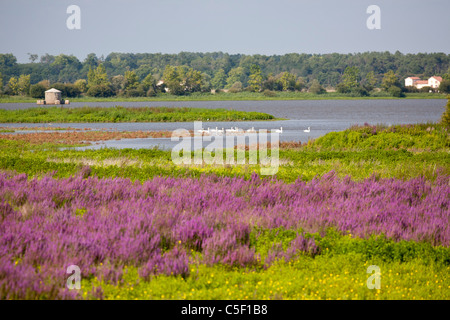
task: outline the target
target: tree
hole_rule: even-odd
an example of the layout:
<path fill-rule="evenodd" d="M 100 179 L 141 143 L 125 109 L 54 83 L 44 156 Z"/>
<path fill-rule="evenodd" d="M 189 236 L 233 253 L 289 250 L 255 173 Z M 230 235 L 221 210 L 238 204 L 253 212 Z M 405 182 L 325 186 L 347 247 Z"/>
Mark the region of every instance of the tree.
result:
<path fill-rule="evenodd" d="M 87 81 L 84 79 L 78 79 L 74 84 L 77 89 L 78 89 L 80 93 L 85 93 L 87 90 Z"/>
<path fill-rule="evenodd" d="M 109 97 L 114 95 L 114 93 L 110 86 L 103 84 L 98 84 L 100 85 L 95 85 L 91 86 L 87 92 L 87 95 L 93 97 Z"/>
<path fill-rule="evenodd" d="M 124 76 L 125 75 L 116 75 L 111 78 L 111 87 L 113 91 L 114 91 L 116 95 L 120 95 L 123 94 L 126 86 L 126 80 Z"/>
<path fill-rule="evenodd" d="M 223 69 L 219 69 L 215 74 L 213 79 L 211 81 L 212 88 L 217 90 L 222 89 L 223 89 L 226 84 L 226 80 L 227 78 L 224 70 Z"/>
<path fill-rule="evenodd" d="M 91 85 L 92 86 L 96 85 L 95 73 L 93 69 L 90 66 L 89 69 L 87 76 L 88 80 L 88 89 Z"/>
<path fill-rule="evenodd" d="M 85 67 L 86 66 L 87 66 L 91 68 L 95 68 L 97 67 L 99 63 L 99 59 L 97 57 L 95 53 L 89 53 L 83 63 Z"/>
<path fill-rule="evenodd" d="M 167 65 L 164 72 L 163 77 L 164 82 L 167 87 L 172 94 L 178 95 L 182 95 L 186 93 L 190 93 L 200 91 L 202 86 L 203 78 L 201 72 L 185 66 L 175 66 Z"/>
<path fill-rule="evenodd" d="M 147 92 L 150 88 L 155 89 L 156 87 L 156 81 L 151 73 L 150 73 L 142 80 L 141 84 L 145 87 L 144 88 Z"/>
<path fill-rule="evenodd" d="M 403 97 L 405 96 L 400 87 L 394 86 L 390 86 L 392 87 L 389 87 L 388 91 L 392 96 L 397 97 Z"/>
<path fill-rule="evenodd" d="M 440 84 L 439 88 L 439 92 L 450 94 L 450 80 L 443 80 Z"/>
<path fill-rule="evenodd" d="M 399 80 L 395 74 L 394 71 L 390 70 L 386 73 L 385 73 L 383 78 L 381 86 L 385 91 L 389 91 L 390 88 L 394 86 L 395 87 L 401 88 L 401 86 Z"/>
<path fill-rule="evenodd" d="M 17 92 L 21 95 L 28 95 L 30 90 L 30 75 L 20 75 L 17 85 Z"/>
<path fill-rule="evenodd" d="M 235 93 L 240 92 L 242 91 L 242 87 L 243 87 L 241 82 L 238 81 L 233 84 L 229 90 L 230 93 Z"/>
<path fill-rule="evenodd" d="M 167 65 L 164 71 L 163 76 L 163 80 L 168 89 L 170 93 L 177 95 L 181 95 L 185 92 L 183 84 L 183 72 L 182 68 L 169 65 Z"/>
<path fill-rule="evenodd" d="M 16 77 L 12 77 L 9 79 L 8 86 L 8 93 L 11 95 L 17 95 L 18 93 L 19 86 L 18 83 L 18 79 Z"/>
<path fill-rule="evenodd" d="M 261 73 L 261 69 L 259 65 L 252 65 L 250 69 L 250 74 L 248 82 L 251 91 L 256 92 L 257 92 L 261 91 L 263 83 L 263 77 Z"/>
<path fill-rule="evenodd" d="M 295 75 L 288 72 L 284 72 L 279 75 L 279 80 L 282 86 L 282 90 L 285 91 L 293 91 L 296 89 L 297 85 L 297 78 Z"/>
<path fill-rule="evenodd" d="M 47 52 L 46 54 L 40 57 L 40 63 L 45 64 L 49 64 L 49 65 L 53 63 L 55 61 L 55 57 L 53 55 L 49 55 Z"/>
<path fill-rule="evenodd" d="M 230 70 L 229 74 L 228 72 L 228 77 L 226 81 L 227 83 L 226 88 L 231 88 L 236 82 L 240 82 L 242 86 L 245 81 L 245 75 L 244 70 L 242 67 L 238 67 Z"/>
<path fill-rule="evenodd" d="M 203 83 L 203 76 L 201 72 L 193 69 L 191 68 L 186 68 L 185 71 L 186 76 L 185 77 L 184 82 L 185 86 L 185 90 L 190 93 L 195 92 L 201 91 Z"/>
<path fill-rule="evenodd" d="M 47 89 L 45 86 L 39 83 L 38 84 L 32 85 L 31 84 L 30 91 L 30 96 L 34 98 L 41 99 L 45 98 L 45 92 Z"/>
<path fill-rule="evenodd" d="M 3 79 L 1 71 L 0 74 L 0 95 L 3 91 Z"/>
<path fill-rule="evenodd" d="M 95 70 L 94 75 L 95 73 L 95 80 L 96 84 L 101 85 L 109 85 L 108 78 L 105 68 L 103 64 L 100 64 Z"/>
<path fill-rule="evenodd" d="M 358 88 L 359 84 L 358 85 L 359 75 L 359 70 L 358 68 L 353 66 L 354 67 L 348 67 L 346 68 L 342 77 L 341 83 L 337 86 L 337 91 L 341 93 L 349 93 L 353 91 Z"/>
<path fill-rule="evenodd" d="M 110 85 L 107 74 L 105 68 L 102 63 L 95 69 L 89 68 L 88 75 L 88 87 L 99 85 L 106 85 L 106 86 Z"/>
<path fill-rule="evenodd" d="M 139 84 L 139 80 L 138 77 L 134 71 L 126 71 L 125 74 L 125 90 L 135 89 L 137 88 Z"/>
<path fill-rule="evenodd" d="M 371 91 L 375 88 L 377 81 L 377 80 L 373 71 L 368 72 L 366 75 L 364 83 L 364 87 L 367 91 Z"/>
<path fill-rule="evenodd" d="M 310 85 L 309 92 L 310 92 L 314 94 L 322 94 L 326 92 L 326 91 L 322 86 L 317 79 L 314 79 L 312 82 L 311 87 Z"/>
<path fill-rule="evenodd" d="M 38 55 L 36 54 L 27 53 L 29 57 L 30 62 L 33 63 L 38 59 Z"/>

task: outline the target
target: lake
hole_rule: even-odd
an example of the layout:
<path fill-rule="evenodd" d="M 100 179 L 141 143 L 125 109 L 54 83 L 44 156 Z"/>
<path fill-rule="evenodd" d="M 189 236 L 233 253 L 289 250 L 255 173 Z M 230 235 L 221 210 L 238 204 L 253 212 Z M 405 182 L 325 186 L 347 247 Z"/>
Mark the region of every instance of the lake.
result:
<path fill-rule="evenodd" d="M 247 129 L 254 127 L 255 130 L 264 129 L 270 130 L 284 128 L 280 136 L 280 141 L 299 141 L 304 142 L 321 136 L 329 132 L 343 130 L 355 124 L 363 125 L 364 123 L 393 125 L 394 124 L 410 124 L 424 122 L 437 122 L 446 108 L 447 99 L 390 99 L 362 100 L 300 100 L 266 101 L 192 101 L 110 102 L 72 103 L 66 107 L 75 108 L 85 106 L 91 106 L 112 107 L 118 105 L 126 107 L 160 106 L 175 107 L 210 108 L 220 108 L 247 111 L 257 111 L 271 114 L 278 118 L 284 118 L 290 120 L 275 121 L 206 122 L 202 122 L 204 128 L 226 128 L 236 127 Z M 129 131 L 146 130 L 170 130 L 181 129 L 194 130 L 193 122 L 182 123 L 168 122 L 166 123 L 52 123 L 52 127 L 62 127 L 85 128 Z M 107 141 L 88 148 L 110 147 L 125 148 L 143 148 L 157 146 L 161 148 L 171 148 L 178 143 L 165 138 L 129 139 Z M 33 103 L 9 103 L 0 105 L 0 109 L 24 109 L 38 106 Z M 47 124 L 8 124 L 2 123 L 0 118 L 0 126 L 18 127 L 25 126 L 30 127 L 37 126 L 41 127 Z M 304 132 L 304 130 L 310 127 L 310 133 Z"/>

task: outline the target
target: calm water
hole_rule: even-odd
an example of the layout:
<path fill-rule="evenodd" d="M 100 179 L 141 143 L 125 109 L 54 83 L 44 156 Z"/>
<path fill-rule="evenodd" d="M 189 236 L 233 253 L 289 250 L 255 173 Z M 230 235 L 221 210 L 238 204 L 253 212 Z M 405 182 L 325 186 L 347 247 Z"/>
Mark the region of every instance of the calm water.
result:
<path fill-rule="evenodd" d="M 248 111 L 257 111 L 271 114 L 278 118 L 285 118 L 290 120 L 280 121 L 253 121 L 231 122 L 203 122 L 203 128 L 223 128 L 227 129 L 237 126 L 246 130 L 252 127 L 256 130 L 263 129 L 278 129 L 283 128 L 283 132 L 280 136 L 280 141 L 300 141 L 304 142 L 332 131 L 341 131 L 355 124 L 376 124 L 380 123 L 389 125 L 394 124 L 406 124 L 432 121 L 438 121 L 445 109 L 446 99 L 412 100 L 387 100 L 304 100 L 282 101 L 197 101 L 157 102 L 112 102 L 90 103 L 71 103 L 68 107 L 74 108 L 87 105 L 92 106 L 112 107 L 118 105 L 129 107 L 156 106 L 206 108 L 221 108 Z M 68 123 L 64 124 L 52 123 L 53 127 L 68 127 L 133 131 L 142 130 L 173 130 L 182 128 L 189 130 L 194 130 L 194 123 L 173 123 Z M 108 141 L 104 143 L 93 145 L 92 148 L 108 147 L 127 148 L 143 148 L 157 146 L 164 148 L 171 148 L 179 143 L 167 139 L 125 139 L 118 141 Z M 0 109 L 24 109 L 38 106 L 33 103 L 0 104 Z M 0 118 L 0 126 L 14 127 L 25 126 L 29 127 L 38 126 L 42 127 L 49 124 L 3 124 Z M 302 131 L 308 127 L 312 128 L 308 134 Z M 205 146 L 211 142 L 205 142 Z"/>

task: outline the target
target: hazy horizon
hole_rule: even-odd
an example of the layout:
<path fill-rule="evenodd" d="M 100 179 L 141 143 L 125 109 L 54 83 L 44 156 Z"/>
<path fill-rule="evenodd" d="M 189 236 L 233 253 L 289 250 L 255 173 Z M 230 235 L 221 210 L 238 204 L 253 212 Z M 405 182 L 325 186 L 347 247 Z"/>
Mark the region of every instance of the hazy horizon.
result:
<path fill-rule="evenodd" d="M 152 53 L 175 54 L 182 52 L 222 52 L 232 54 L 284 55 L 290 53 L 301 53 L 314 54 L 376 52 L 427 53 L 440 52 L 450 54 L 450 43 L 447 38 L 450 30 L 450 20 L 445 13 L 450 12 L 450 1 L 442 0 L 421 1 L 417 0 L 405 0 L 389 1 L 385 0 L 303 1 L 281 0 L 277 2 L 265 0 L 228 1 L 200 0 L 185 1 L 177 0 L 127 1 L 121 0 L 101 1 L 79 0 L 43 0 L 38 2 L 30 0 L 3 0 L 0 5 L 0 53 L 13 53 L 21 64 L 28 62 L 28 53 L 43 55 L 47 53 L 53 55 L 66 54 L 75 56 L 82 61 L 90 53 L 94 53 L 99 57 L 113 52 L 130 53 Z M 369 30 L 365 24 L 368 18 L 367 7 L 373 4 L 381 8 L 381 30 Z M 65 23 L 70 15 L 66 11 L 71 4 L 81 8 L 81 30 L 70 30 Z"/>

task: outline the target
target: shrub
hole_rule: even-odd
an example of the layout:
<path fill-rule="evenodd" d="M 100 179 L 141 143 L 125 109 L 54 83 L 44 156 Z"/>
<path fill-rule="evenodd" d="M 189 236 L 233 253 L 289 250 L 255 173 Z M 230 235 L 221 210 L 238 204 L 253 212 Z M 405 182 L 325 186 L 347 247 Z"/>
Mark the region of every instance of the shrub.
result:
<path fill-rule="evenodd" d="M 391 86 L 388 91 L 392 96 L 397 97 L 405 97 L 405 96 L 400 87 L 395 86 Z"/>
<path fill-rule="evenodd" d="M 314 79 L 309 89 L 309 93 L 310 92 L 314 94 L 322 94 L 326 92 L 326 90 L 322 87 L 318 81 L 319 80 Z"/>
<path fill-rule="evenodd" d="M 264 89 L 263 95 L 267 97 L 275 97 L 278 95 L 275 92 L 267 89 L 265 91 Z"/>
<path fill-rule="evenodd" d="M 109 86 L 102 84 L 101 85 L 97 85 L 90 87 L 88 91 L 87 90 L 87 95 L 93 97 L 110 97 L 114 95 L 114 94 L 113 90 Z"/>
<path fill-rule="evenodd" d="M 450 94 L 450 80 L 443 80 L 440 85 L 439 88 L 439 90 L 440 92 Z"/>
<path fill-rule="evenodd" d="M 85 93 L 87 89 L 87 81 L 84 79 L 81 79 L 77 80 L 74 84 L 76 88 L 81 92 L 79 93 Z"/>
<path fill-rule="evenodd" d="M 147 97 L 155 97 L 156 95 L 156 93 L 153 87 L 150 87 L 146 94 Z"/>
<path fill-rule="evenodd" d="M 37 83 L 39 84 L 32 85 L 30 88 L 30 93 L 31 97 L 39 99 L 43 99 L 45 96 L 46 87 L 41 84 Z"/>
<path fill-rule="evenodd" d="M 358 97 L 369 96 L 369 94 L 367 90 L 363 87 L 361 86 L 357 86 L 359 87 L 352 88 L 350 92 L 350 95 L 354 97 Z"/>
<path fill-rule="evenodd" d="M 142 97 L 146 95 L 145 91 L 140 88 L 136 88 L 138 89 L 127 89 L 125 93 L 125 96 L 128 97 Z"/>
<path fill-rule="evenodd" d="M 434 90 L 429 86 L 425 86 L 427 87 L 423 87 L 419 89 L 419 92 L 426 93 L 427 93 Z"/>
<path fill-rule="evenodd" d="M 242 90 L 242 83 L 238 81 L 239 82 L 235 82 L 229 90 L 229 92 L 234 93 L 241 92 Z"/>

